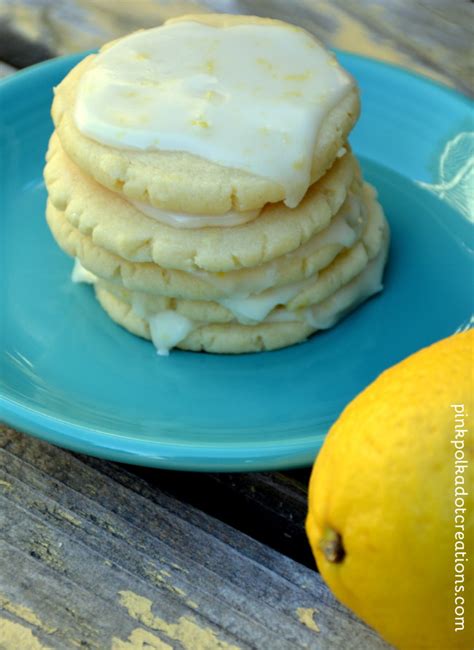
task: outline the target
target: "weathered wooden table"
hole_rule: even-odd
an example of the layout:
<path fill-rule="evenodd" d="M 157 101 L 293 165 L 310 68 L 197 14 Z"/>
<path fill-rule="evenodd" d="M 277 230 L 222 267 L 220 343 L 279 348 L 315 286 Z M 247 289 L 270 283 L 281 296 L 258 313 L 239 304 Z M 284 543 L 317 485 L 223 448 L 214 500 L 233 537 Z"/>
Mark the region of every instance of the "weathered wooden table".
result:
<path fill-rule="evenodd" d="M 0 650 L 70 649 L 74 647 L 123 650 L 184 648 L 188 650 L 250 648 L 268 650 L 304 648 L 373 650 L 389 646 L 335 600 L 316 572 L 303 529 L 309 469 L 284 473 L 229 474 L 196 474 L 143 469 L 80 456 L 51 446 L 5 426 L 0 426 Z M 472 92 L 472 6 L 459 0 L 360 2 L 350 0 L 233 2 L 223 1 L 201 3 L 215 9 L 278 16 L 306 26 L 331 45 L 404 65 L 466 92 Z M 195 2 L 116 1 L 94 0 L 0 2 L 0 74 L 6 74 L 56 54 L 86 49 L 141 26 L 151 26 L 170 15 L 197 8 Z"/>

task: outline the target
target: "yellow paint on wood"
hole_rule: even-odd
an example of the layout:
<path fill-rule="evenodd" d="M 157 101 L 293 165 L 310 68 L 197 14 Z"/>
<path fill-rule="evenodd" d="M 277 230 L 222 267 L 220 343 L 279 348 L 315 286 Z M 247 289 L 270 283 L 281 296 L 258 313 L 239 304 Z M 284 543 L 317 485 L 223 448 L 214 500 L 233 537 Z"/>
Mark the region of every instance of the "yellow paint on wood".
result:
<path fill-rule="evenodd" d="M 197 603 L 187 598 L 187 592 L 171 583 L 172 576 L 171 573 L 163 569 L 158 571 L 151 567 L 145 567 L 145 574 L 151 579 L 155 585 L 162 585 L 169 591 L 174 594 L 183 599 L 187 606 L 194 609 L 198 609 Z"/>
<path fill-rule="evenodd" d="M 0 609 L 1 609 L 34 626 L 48 633 L 52 633 L 56 631 L 57 628 L 44 624 L 33 610 L 21 605 L 13 603 L 4 595 L 0 593 Z"/>
<path fill-rule="evenodd" d="M 190 572 L 186 569 L 182 567 L 175 563 L 172 563 L 171 565 L 173 568 L 178 570 L 184 573 L 188 573 Z"/>
<path fill-rule="evenodd" d="M 46 564 L 52 568 L 60 572 L 64 572 L 65 568 L 63 560 L 55 547 L 51 544 L 50 540 L 45 539 L 37 537 L 39 538 L 32 538 L 30 542 L 31 546 L 31 549 L 37 558 L 41 559 Z"/>
<path fill-rule="evenodd" d="M 78 527 L 82 526 L 82 521 L 77 518 L 67 511 L 60 510 L 58 513 L 62 518 L 74 525 Z"/>
<path fill-rule="evenodd" d="M 218 638 L 217 634 L 210 628 L 201 627 L 196 621 L 189 617 L 181 616 L 176 623 L 169 623 L 153 614 L 151 610 L 153 604 L 151 600 L 130 591 L 119 591 L 120 604 L 126 608 L 130 616 L 149 628 L 163 632 L 170 640 L 179 641 L 185 650 L 241 650 L 236 646 L 228 643 Z"/>
<path fill-rule="evenodd" d="M 0 617 L 0 648 L 3 650 L 17 650 L 21 649 L 34 650 L 52 650 L 47 646 L 43 645 L 32 632 L 29 628 L 5 618 Z"/>
<path fill-rule="evenodd" d="M 200 609 L 199 608 L 198 604 L 194 601 L 190 600 L 186 600 L 186 605 L 187 605 L 192 608 L 198 610 L 196 609 Z"/>
<path fill-rule="evenodd" d="M 154 634 L 141 628 L 136 628 L 130 635 L 126 642 L 114 637 L 112 640 L 111 650 L 172 650 L 172 646 L 166 643 Z"/>
<path fill-rule="evenodd" d="M 320 629 L 314 619 L 314 615 L 317 613 L 317 609 L 307 608 L 297 608 L 296 613 L 298 618 L 301 623 L 305 625 L 309 629 L 319 633 Z"/>

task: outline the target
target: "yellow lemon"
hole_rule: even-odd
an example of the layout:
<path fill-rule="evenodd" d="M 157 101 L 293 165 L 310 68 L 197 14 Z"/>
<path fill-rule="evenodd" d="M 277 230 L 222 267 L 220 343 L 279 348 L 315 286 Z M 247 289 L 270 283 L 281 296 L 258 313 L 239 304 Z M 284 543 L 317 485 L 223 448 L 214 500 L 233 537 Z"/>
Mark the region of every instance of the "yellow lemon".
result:
<path fill-rule="evenodd" d="M 472 423 L 474 412 L 473 358 L 474 332 L 470 331 L 452 336 L 418 352 L 385 372 L 347 407 L 329 433 L 313 469 L 309 491 L 309 511 L 306 524 L 307 533 L 321 574 L 336 596 L 397 648 L 411 650 L 472 650 L 474 646 L 474 458 Z"/>

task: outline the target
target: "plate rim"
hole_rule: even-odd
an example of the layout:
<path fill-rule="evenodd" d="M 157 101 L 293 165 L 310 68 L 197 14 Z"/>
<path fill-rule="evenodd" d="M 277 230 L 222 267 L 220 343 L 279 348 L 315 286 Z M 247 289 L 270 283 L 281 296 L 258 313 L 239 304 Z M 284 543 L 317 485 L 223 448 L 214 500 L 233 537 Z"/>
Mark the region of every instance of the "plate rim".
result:
<path fill-rule="evenodd" d="M 65 449 L 123 463 L 183 471 L 216 472 L 261 471 L 272 471 L 280 469 L 293 469 L 308 466 L 314 461 L 318 446 L 318 438 L 325 437 L 317 433 L 314 438 L 314 450 L 308 449 L 308 444 L 288 441 L 277 444 L 273 443 L 270 456 L 262 447 L 255 447 L 251 452 L 247 452 L 245 462 L 240 455 L 237 459 L 232 456 L 232 445 L 229 456 L 222 454 L 223 447 L 216 444 L 199 447 L 194 446 L 192 456 L 180 454 L 187 446 L 158 440 L 148 441 L 128 438 L 98 429 L 93 429 L 96 440 L 84 440 L 80 433 L 87 435 L 92 429 L 84 425 L 73 423 L 28 407 L 0 393 L 0 413 L 7 407 L 6 416 L 3 420 L 6 425 Z M 106 444 L 113 440 L 120 441 L 120 449 Z"/>

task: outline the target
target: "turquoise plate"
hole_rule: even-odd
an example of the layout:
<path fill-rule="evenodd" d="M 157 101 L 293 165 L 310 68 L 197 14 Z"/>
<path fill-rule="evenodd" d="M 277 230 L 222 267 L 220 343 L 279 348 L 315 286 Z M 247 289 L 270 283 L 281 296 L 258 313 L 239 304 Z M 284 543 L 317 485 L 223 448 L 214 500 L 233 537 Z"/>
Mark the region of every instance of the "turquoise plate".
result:
<path fill-rule="evenodd" d="M 233 357 L 174 351 L 169 358 L 158 358 L 152 345 L 126 332 L 110 320 L 95 301 L 91 288 L 70 283 L 71 261 L 56 246 L 44 221 L 45 191 L 42 179 L 43 159 L 52 126 L 49 115 L 53 87 L 82 56 L 61 58 L 24 71 L 0 83 L 1 224 L 2 344 L 0 403 L 3 421 L 66 448 L 119 461 L 173 469 L 218 471 L 265 470 L 310 465 L 330 426 L 347 403 L 382 371 L 421 347 L 468 327 L 473 306 L 472 280 L 473 240 L 468 214 L 469 157 L 472 153 L 471 106 L 464 97 L 399 68 L 341 53 L 341 61 L 359 81 L 364 111 L 351 139 L 367 179 L 377 187 L 392 229 L 392 244 L 383 293 L 370 300 L 332 330 L 315 335 L 309 342 L 279 351 Z"/>

